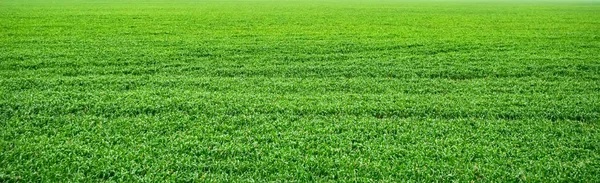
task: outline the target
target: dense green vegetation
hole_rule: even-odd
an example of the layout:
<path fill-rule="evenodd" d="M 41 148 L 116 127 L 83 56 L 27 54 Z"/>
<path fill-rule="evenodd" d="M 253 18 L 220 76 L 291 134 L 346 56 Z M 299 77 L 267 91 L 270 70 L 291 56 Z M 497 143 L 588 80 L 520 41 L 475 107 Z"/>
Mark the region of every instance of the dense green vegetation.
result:
<path fill-rule="evenodd" d="M 576 2 L 511 2 L 469 1 L 437 2 L 379 1 L 375 2 L 309 1 L 126 1 L 28 1 L 6 0 L 0 2 L 0 182 L 29 181 L 179 181 L 390 181 L 533 181 L 598 182 L 600 176 L 600 3 L 580 1 Z"/>

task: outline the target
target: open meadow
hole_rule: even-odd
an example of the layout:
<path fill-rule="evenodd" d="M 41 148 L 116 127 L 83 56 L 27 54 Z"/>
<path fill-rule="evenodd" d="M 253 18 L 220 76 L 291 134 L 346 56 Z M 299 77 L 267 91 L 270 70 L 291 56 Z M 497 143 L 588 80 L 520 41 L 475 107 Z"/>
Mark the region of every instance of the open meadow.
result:
<path fill-rule="evenodd" d="M 55 0 L 39 1 L 0 0 L 0 182 L 163 182 L 258 182 L 279 181 L 302 182 L 492 182 L 600 182 L 600 1 L 595 1 L 325 1 L 303 0 L 296 1 L 250 0 L 229 1 L 141 0 Z"/>

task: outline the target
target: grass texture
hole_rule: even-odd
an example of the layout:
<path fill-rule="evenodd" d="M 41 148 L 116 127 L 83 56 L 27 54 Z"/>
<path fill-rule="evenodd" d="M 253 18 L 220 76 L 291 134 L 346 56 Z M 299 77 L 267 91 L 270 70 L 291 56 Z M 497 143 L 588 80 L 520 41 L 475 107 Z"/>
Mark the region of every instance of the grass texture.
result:
<path fill-rule="evenodd" d="M 161 181 L 184 182 L 262 182 L 275 181 L 312 182 L 468 182 L 599 182 L 600 176 L 600 3 L 592 1 L 311 1 L 66 1 L 26 1 L 6 0 L 0 2 L 0 182 L 150 182 Z"/>

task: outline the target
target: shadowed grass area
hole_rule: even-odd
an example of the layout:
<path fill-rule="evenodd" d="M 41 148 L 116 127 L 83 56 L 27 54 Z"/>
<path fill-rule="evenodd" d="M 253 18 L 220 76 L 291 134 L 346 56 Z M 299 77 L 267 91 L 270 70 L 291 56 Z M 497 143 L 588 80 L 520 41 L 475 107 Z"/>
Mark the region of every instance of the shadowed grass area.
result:
<path fill-rule="evenodd" d="M 0 182 L 42 181 L 117 182 L 192 181 L 244 182 L 248 181 L 347 182 L 458 181 L 597 182 L 600 177 L 600 4 L 592 1 L 501 1 L 364 1 L 119 1 L 10 1 L 0 2 Z"/>

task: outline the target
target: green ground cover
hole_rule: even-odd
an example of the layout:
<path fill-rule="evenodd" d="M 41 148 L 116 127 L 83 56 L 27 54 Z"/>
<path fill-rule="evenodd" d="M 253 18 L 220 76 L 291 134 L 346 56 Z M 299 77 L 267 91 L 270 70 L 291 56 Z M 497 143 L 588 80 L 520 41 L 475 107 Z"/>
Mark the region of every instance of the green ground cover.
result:
<path fill-rule="evenodd" d="M 355 181 L 359 182 L 378 181 L 471 181 L 600 182 L 600 2 L 588 1 L 451 1 L 410 2 L 406 1 L 180 1 L 26 1 L 0 0 L 0 182 L 129 181 L 260 181 Z"/>

